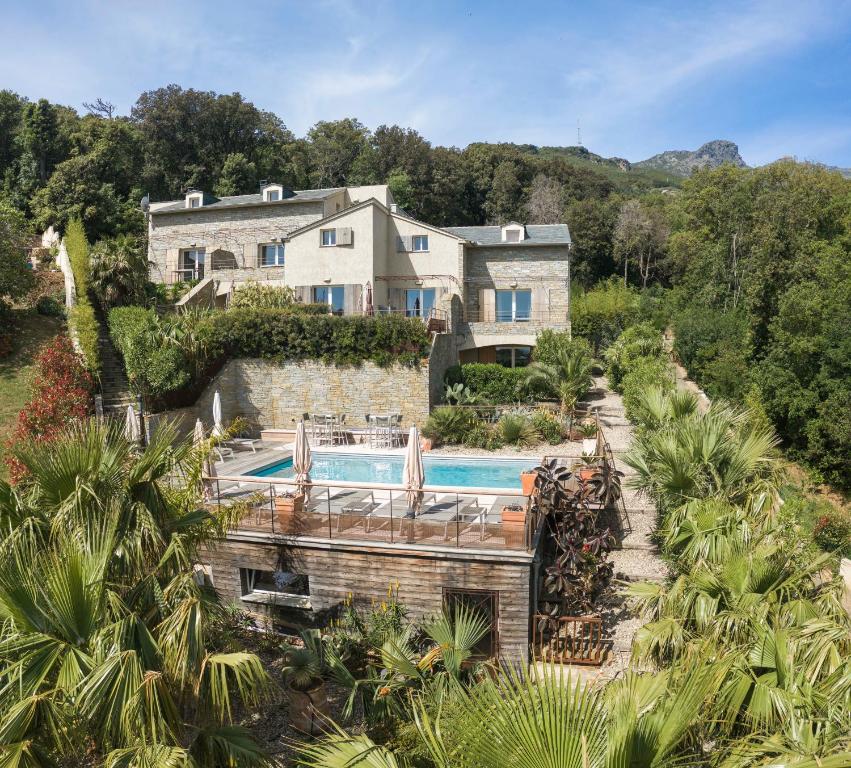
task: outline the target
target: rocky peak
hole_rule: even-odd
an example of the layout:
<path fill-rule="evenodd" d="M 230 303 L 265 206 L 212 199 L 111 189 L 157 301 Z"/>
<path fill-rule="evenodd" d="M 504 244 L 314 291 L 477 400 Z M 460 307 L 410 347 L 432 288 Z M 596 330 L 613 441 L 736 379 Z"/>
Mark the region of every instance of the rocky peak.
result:
<path fill-rule="evenodd" d="M 660 153 L 646 160 L 635 163 L 637 167 L 651 168 L 668 172 L 675 175 L 688 176 L 696 169 L 709 168 L 715 168 L 724 164 L 731 164 L 743 168 L 745 164 L 739 153 L 738 146 L 733 142 L 725 140 L 715 140 L 706 143 L 695 151 L 683 150 L 673 150 Z"/>

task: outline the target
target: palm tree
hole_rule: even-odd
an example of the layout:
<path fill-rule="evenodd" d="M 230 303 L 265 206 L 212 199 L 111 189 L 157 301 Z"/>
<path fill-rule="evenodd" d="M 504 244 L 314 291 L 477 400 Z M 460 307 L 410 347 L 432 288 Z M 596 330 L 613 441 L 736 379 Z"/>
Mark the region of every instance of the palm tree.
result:
<path fill-rule="evenodd" d="M 91 249 L 89 285 L 104 309 L 125 304 L 140 303 L 145 299 L 144 285 L 148 280 L 149 263 L 145 255 L 143 244 L 136 237 L 129 235 L 120 235 L 112 239 L 100 241 Z"/>
<path fill-rule="evenodd" d="M 103 427 L 91 421 L 66 432 L 55 444 L 20 446 L 14 453 L 27 470 L 25 485 L 13 491 L 0 482 L 0 521 L 4 536 L 0 543 L 5 568 L 0 569 L 0 762 L 34 767 L 51 765 L 59 753 L 80 762 L 88 752 L 108 766 L 174 765 L 261 766 L 268 762 L 246 731 L 230 723 L 236 702 L 252 707 L 264 696 L 270 682 L 257 657 L 247 653 L 213 653 L 209 648 L 211 624 L 224 610 L 213 591 L 196 583 L 193 570 L 200 544 L 221 532 L 223 524 L 200 507 L 197 482 L 175 487 L 169 481 L 173 475 L 197 476 L 202 458 L 168 426 L 158 431 L 141 454 L 124 438 L 120 427 Z"/>
<path fill-rule="evenodd" d="M 549 392 L 556 393 L 561 403 L 563 418 L 567 418 L 575 408 L 576 404 L 593 387 L 593 360 L 585 349 L 579 348 L 559 349 L 554 364 L 537 361 L 530 364 L 526 370 L 527 384 L 533 387 L 540 387 Z"/>

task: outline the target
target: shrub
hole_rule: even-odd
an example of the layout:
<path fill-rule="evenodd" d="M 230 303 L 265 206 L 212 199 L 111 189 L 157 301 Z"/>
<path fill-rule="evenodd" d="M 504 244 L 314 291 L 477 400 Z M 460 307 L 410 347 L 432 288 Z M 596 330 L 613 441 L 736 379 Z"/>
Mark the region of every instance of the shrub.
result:
<path fill-rule="evenodd" d="M 87 299 L 81 299 L 69 312 L 69 323 L 78 342 L 87 368 L 91 373 L 97 376 L 100 370 L 99 335 L 99 324 L 92 305 Z"/>
<path fill-rule="evenodd" d="M 830 552 L 837 552 L 844 557 L 851 557 L 851 515 L 846 511 L 838 509 L 833 509 L 820 516 L 814 528 L 813 537 L 816 543 L 823 549 Z"/>
<path fill-rule="evenodd" d="M 226 312 L 195 312 L 161 318 L 152 310 L 136 307 L 115 308 L 109 314 L 110 335 L 124 360 L 128 377 L 137 392 L 155 396 L 178 390 L 197 383 L 206 372 L 226 358 L 251 357 L 278 360 L 299 360 L 310 359 L 343 365 L 357 365 L 368 359 L 380 365 L 401 364 L 415 366 L 428 352 L 430 339 L 425 326 L 419 321 L 390 316 L 364 317 L 342 317 L 314 314 L 309 305 L 294 305 L 293 309 L 237 309 Z M 163 346 L 173 348 L 167 353 L 162 351 Z M 149 374 L 153 366 L 157 375 Z"/>
<path fill-rule="evenodd" d="M 523 447 L 530 447 L 539 443 L 539 436 L 528 417 L 524 415 L 508 413 L 503 415 L 500 419 L 497 425 L 504 443 L 511 445 L 517 445 Z"/>
<path fill-rule="evenodd" d="M 35 440 L 50 441 L 65 427 L 89 416 L 92 411 L 94 382 L 68 337 L 63 335 L 55 338 L 42 349 L 36 358 L 36 372 L 31 389 L 30 400 L 19 414 L 15 430 L 9 444 L 11 449 L 17 442 Z M 13 456 L 6 459 L 13 480 L 18 483 L 23 477 L 23 468 Z"/>
<path fill-rule="evenodd" d="M 504 445 L 501 432 L 497 428 L 482 421 L 480 421 L 470 428 L 464 437 L 463 442 L 464 446 L 469 448 L 487 450 L 497 450 Z"/>
<path fill-rule="evenodd" d="M 675 386 L 669 366 L 665 360 L 651 357 L 640 359 L 625 375 L 622 382 L 623 400 L 627 417 L 640 425 L 645 424 L 648 417 L 644 412 L 642 394 L 653 387 L 658 387 L 663 392 L 674 392 Z"/>
<path fill-rule="evenodd" d="M 638 322 L 640 315 L 640 303 L 638 294 L 634 289 L 623 286 L 618 278 L 613 277 L 584 294 L 575 298 L 571 307 L 571 322 L 573 335 L 587 340 L 596 354 L 600 354 L 628 327 Z"/>
<path fill-rule="evenodd" d="M 480 422 L 470 409 L 447 406 L 441 406 L 433 410 L 429 416 L 421 431 L 423 435 L 437 444 L 443 443 L 448 444 L 461 444 L 469 431 Z"/>
<path fill-rule="evenodd" d="M 591 356 L 591 350 L 589 342 L 583 338 L 572 338 L 570 333 L 566 331 L 555 331 L 551 329 L 545 329 L 538 334 L 532 356 L 533 360 L 553 365 L 558 365 L 563 352 L 569 354 L 574 354 L 580 350 Z"/>
<path fill-rule="evenodd" d="M 526 393 L 525 372 L 523 368 L 508 368 L 498 364 L 471 363 L 460 366 L 461 374 L 461 383 L 468 388 L 472 394 L 478 398 L 479 402 L 498 405 L 516 402 L 522 399 Z"/>
<path fill-rule="evenodd" d="M 552 445 L 556 445 L 562 442 L 564 435 L 564 431 L 561 423 L 557 417 L 551 412 L 545 409 L 538 409 L 533 415 L 531 421 L 533 427 L 540 436 L 547 442 Z"/>
<path fill-rule="evenodd" d="M 64 240 L 75 284 L 75 290 L 78 298 L 87 297 L 88 283 L 90 269 L 88 243 L 83 225 L 80 219 L 76 218 L 69 221 L 66 230 Z"/>
<path fill-rule="evenodd" d="M 642 358 L 647 357 L 662 359 L 665 357 L 662 335 L 650 323 L 642 323 L 630 327 L 623 332 L 614 343 L 609 346 L 604 355 L 607 366 L 607 375 L 610 386 L 617 391 L 621 391 L 621 385 L 625 373 Z"/>
<path fill-rule="evenodd" d="M 115 306 L 144 303 L 146 296 L 145 286 L 148 281 L 149 264 L 144 249 L 144 243 L 139 239 L 131 235 L 120 235 L 114 238 L 98 242 L 91 250 L 89 270 L 89 281 L 92 292 L 101 306 L 105 309 Z"/>
<path fill-rule="evenodd" d="M 276 286 L 250 281 L 239 287 L 231 297 L 229 308 L 234 309 L 283 308 L 292 306 L 296 302 L 295 290 L 288 286 Z"/>
<path fill-rule="evenodd" d="M 50 296 L 42 296 L 37 301 L 35 306 L 37 313 L 41 315 L 54 317 L 61 316 L 64 310 L 62 306 L 57 300 Z"/>

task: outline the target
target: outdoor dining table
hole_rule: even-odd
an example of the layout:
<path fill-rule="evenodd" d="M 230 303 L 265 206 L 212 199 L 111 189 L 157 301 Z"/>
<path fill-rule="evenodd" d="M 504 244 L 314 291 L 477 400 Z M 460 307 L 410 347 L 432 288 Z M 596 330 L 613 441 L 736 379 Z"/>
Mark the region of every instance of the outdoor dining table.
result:
<path fill-rule="evenodd" d="M 342 414 L 328 413 L 329 414 L 312 413 L 309 414 L 312 430 L 312 436 L 318 445 L 339 445 L 345 442 L 344 426 L 346 415 Z"/>

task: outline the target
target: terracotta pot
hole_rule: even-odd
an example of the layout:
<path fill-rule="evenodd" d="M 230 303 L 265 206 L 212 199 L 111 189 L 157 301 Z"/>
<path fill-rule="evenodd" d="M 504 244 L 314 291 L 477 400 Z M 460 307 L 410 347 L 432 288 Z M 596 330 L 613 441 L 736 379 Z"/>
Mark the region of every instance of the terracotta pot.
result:
<path fill-rule="evenodd" d="M 324 682 L 320 681 L 316 686 L 305 691 L 296 690 L 287 684 L 287 689 L 289 701 L 289 718 L 291 726 L 300 732 L 310 735 L 320 735 L 330 715 L 330 707 Z"/>
<path fill-rule="evenodd" d="M 591 479 L 595 473 L 595 468 L 590 466 L 583 466 L 579 471 L 579 476 L 582 481 L 587 481 Z"/>
<path fill-rule="evenodd" d="M 512 509 L 507 506 L 504 506 L 501 511 L 501 520 L 502 524 L 517 525 L 521 525 L 525 524 L 526 516 L 526 512 L 525 508 L 518 509 Z"/>
<path fill-rule="evenodd" d="M 535 480 L 537 476 L 537 473 L 527 471 L 520 474 L 522 494 L 529 496 L 533 494 L 535 487 Z"/>
<path fill-rule="evenodd" d="M 292 497 L 283 497 L 279 496 L 275 498 L 275 509 L 279 514 L 293 514 L 302 512 L 305 498 L 304 494 L 300 494 Z"/>

